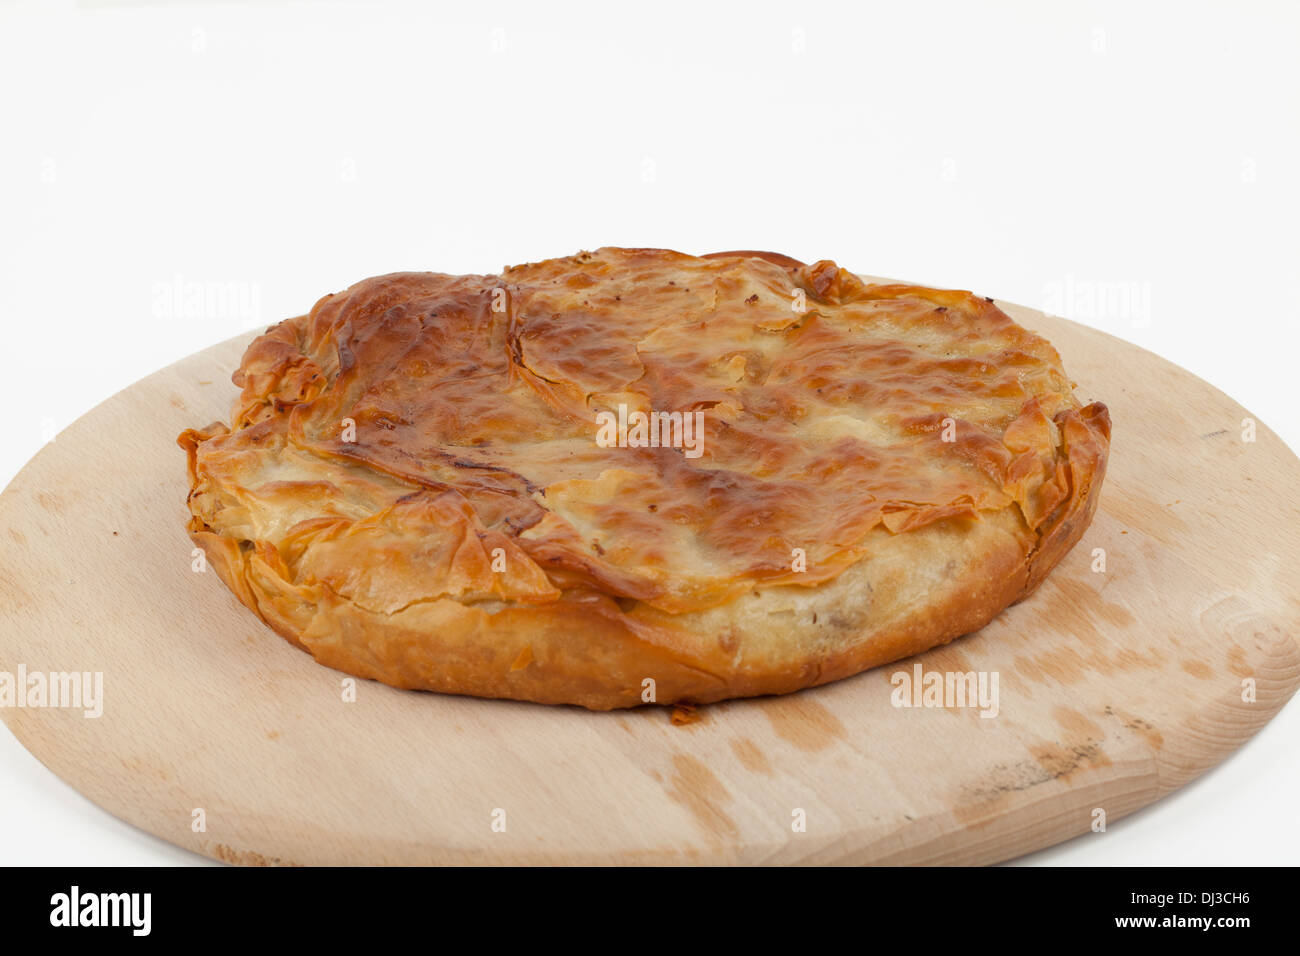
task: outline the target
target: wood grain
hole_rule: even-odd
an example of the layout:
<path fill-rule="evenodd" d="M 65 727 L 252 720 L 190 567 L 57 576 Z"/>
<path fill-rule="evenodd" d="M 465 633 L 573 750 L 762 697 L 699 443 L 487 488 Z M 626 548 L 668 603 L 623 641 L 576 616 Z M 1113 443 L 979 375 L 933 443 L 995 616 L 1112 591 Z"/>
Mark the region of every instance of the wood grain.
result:
<path fill-rule="evenodd" d="M 988 720 L 972 709 L 894 708 L 890 677 L 914 660 L 788 697 L 713 704 L 693 723 L 677 727 L 660 708 L 608 714 L 408 692 L 358 680 L 356 702 L 343 701 L 343 678 L 280 640 L 233 599 L 213 573 L 194 573 L 184 526 L 185 462 L 173 439 L 182 428 L 225 418 L 234 391 L 228 380 L 249 337 L 226 342 L 159 372 L 94 409 L 47 445 L 0 497 L 0 671 L 103 671 L 104 715 L 96 720 L 66 709 L 3 708 L 0 713 L 21 742 L 54 772 L 111 813 L 183 847 L 234 863 L 991 863 L 1089 831 L 1094 807 L 1114 820 L 1165 795 L 1221 761 L 1272 717 L 1300 685 L 1300 509 L 1291 490 L 1300 482 L 1300 461 L 1260 422 L 1253 443 L 1243 440 L 1244 409 L 1206 383 L 1138 347 L 1058 318 L 998 303 L 1058 346 L 1084 400 L 1107 401 L 1115 421 L 1111 463 L 1095 524 L 1034 596 L 977 633 L 917 658 L 926 670 L 998 672 L 1000 714 Z M 1091 570 L 1096 548 L 1106 550 L 1106 572 Z M 795 809 L 806 812 L 806 833 L 791 829 Z M 1244 679 L 1255 681 L 1255 702 L 1242 700 Z M 191 828 L 196 808 L 205 811 L 206 831 Z M 492 829 L 495 810 L 505 810 L 505 833 Z"/>

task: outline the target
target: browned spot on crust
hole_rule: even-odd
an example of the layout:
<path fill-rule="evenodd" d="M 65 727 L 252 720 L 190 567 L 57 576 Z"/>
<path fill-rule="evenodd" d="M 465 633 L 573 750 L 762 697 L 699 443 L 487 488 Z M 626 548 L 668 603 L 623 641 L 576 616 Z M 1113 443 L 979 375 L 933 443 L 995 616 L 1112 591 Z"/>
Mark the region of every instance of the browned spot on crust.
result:
<path fill-rule="evenodd" d="M 275 730 L 271 730 L 266 733 L 269 740 L 277 740 L 281 735 L 279 731 Z"/>
<path fill-rule="evenodd" d="M 37 493 L 36 497 L 37 501 L 45 510 L 56 513 L 61 513 L 65 507 L 65 503 L 62 498 L 48 491 L 42 491 Z"/>
<path fill-rule="evenodd" d="M 670 721 L 675 726 L 687 726 L 702 720 L 704 714 L 694 704 L 686 703 L 678 703 L 672 707 L 670 714 Z"/>
<path fill-rule="evenodd" d="M 735 822 L 724 810 L 724 805 L 729 799 L 729 794 L 719 779 L 698 758 L 680 753 L 673 756 L 673 771 L 666 791 L 669 798 L 689 811 L 701 829 L 713 839 L 719 840 L 725 837 L 734 838 L 738 832 Z"/>
<path fill-rule="evenodd" d="M 8 528 L 11 538 L 20 545 L 26 545 L 26 537 L 22 532 L 15 528 Z"/>
<path fill-rule="evenodd" d="M 172 395 L 169 400 L 171 405 L 176 408 L 183 411 L 188 411 L 188 408 L 182 398 L 176 395 Z"/>
<path fill-rule="evenodd" d="M 1212 679 L 1214 670 L 1202 661 L 1193 659 L 1186 659 L 1181 662 L 1181 666 L 1184 671 L 1200 679 Z"/>
<path fill-rule="evenodd" d="M 763 702 L 761 707 L 778 736 L 806 752 L 816 752 L 827 748 L 835 738 L 843 739 L 847 732 L 837 717 L 823 705 L 807 696 L 778 698 Z"/>
<path fill-rule="evenodd" d="M 511 667 L 511 671 L 517 671 L 526 668 L 534 659 L 531 645 L 525 645 L 516 658 Z"/>
<path fill-rule="evenodd" d="M 757 773 L 768 774 L 772 773 L 772 766 L 766 755 L 757 745 L 747 738 L 736 738 L 729 743 L 737 758 L 746 769 Z"/>

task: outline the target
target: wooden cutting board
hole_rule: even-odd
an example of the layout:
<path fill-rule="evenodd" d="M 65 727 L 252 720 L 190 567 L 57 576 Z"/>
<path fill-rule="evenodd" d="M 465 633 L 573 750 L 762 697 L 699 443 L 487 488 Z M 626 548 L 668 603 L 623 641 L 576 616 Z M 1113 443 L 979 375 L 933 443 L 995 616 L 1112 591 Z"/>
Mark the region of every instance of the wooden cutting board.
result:
<path fill-rule="evenodd" d="M 234 600 L 214 574 L 192 572 L 183 455 L 173 439 L 185 427 L 225 418 L 235 391 L 228 379 L 251 335 L 224 343 L 152 375 L 81 418 L 29 463 L 0 498 L 0 670 L 103 672 L 103 716 L 91 720 L 69 709 L 0 709 L 17 738 L 50 769 L 111 813 L 176 844 L 235 863 L 991 863 L 1089 831 L 1100 808 L 1112 822 L 1183 785 L 1240 746 L 1283 706 L 1300 679 L 1300 513 L 1300 461 L 1260 422 L 1251 442 L 1242 433 L 1249 412 L 1192 374 L 1128 343 L 1058 318 L 998 303 L 1058 345 L 1082 399 L 1108 402 L 1115 422 L 1111 461 L 1095 524 L 1034 596 L 974 634 L 912 660 L 792 696 L 712 705 L 693 723 L 678 727 L 661 708 L 609 714 L 409 692 L 357 680 L 355 702 L 344 702 L 343 678 L 282 641 Z M 999 716 L 983 719 L 975 709 L 894 707 L 891 676 L 920 662 L 925 672 L 998 672 Z M 1105 549 L 1105 571 L 1096 571 L 1094 549 Z"/>

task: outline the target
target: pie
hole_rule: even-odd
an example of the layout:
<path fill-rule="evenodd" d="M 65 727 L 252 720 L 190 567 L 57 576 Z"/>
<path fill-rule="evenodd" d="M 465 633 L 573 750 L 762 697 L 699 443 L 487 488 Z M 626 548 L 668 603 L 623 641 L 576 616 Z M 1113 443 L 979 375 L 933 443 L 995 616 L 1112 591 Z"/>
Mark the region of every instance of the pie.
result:
<path fill-rule="evenodd" d="M 189 461 L 189 533 L 234 595 L 278 633 L 329 667 L 403 688 L 606 709 L 785 693 L 839 679 L 920 652 L 982 627 L 1007 606 L 1029 595 L 1082 535 L 1094 512 L 1109 450 L 1110 421 L 1104 404 L 1080 405 L 1054 347 L 975 294 L 898 284 L 869 284 L 829 260 L 807 264 L 773 253 L 735 252 L 698 257 L 660 249 L 605 248 L 481 275 L 398 273 L 362 281 L 267 331 L 250 344 L 232 381 L 242 389 L 230 419 L 179 436 Z"/>

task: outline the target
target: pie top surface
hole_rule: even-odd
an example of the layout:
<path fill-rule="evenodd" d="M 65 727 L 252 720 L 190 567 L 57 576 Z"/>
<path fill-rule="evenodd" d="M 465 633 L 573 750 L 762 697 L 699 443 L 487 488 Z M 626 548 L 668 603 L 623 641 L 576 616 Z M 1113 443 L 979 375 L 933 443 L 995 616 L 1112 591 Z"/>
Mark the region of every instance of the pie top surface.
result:
<path fill-rule="evenodd" d="M 877 528 L 902 536 L 941 520 L 1015 508 L 1031 536 L 1071 493 L 1057 413 L 1079 407 L 1054 347 L 969 292 L 868 284 L 828 260 L 805 266 L 783 257 L 736 254 L 700 258 L 663 250 L 606 248 L 484 275 L 401 273 L 369 279 L 320 300 L 308 315 L 278 324 L 251 345 L 234 380 L 242 389 L 229 429 L 203 435 L 190 505 L 199 525 L 241 542 L 271 542 L 290 580 L 319 582 L 367 609 L 389 613 L 419 601 L 448 598 L 467 604 L 545 604 L 578 587 L 675 614 L 716 607 L 759 587 L 827 582 L 864 557 Z M 700 413 L 703 435 L 696 448 L 611 446 L 598 441 L 604 412 L 617 416 L 634 413 Z M 488 555 L 505 556 L 505 567 L 484 567 Z"/>

